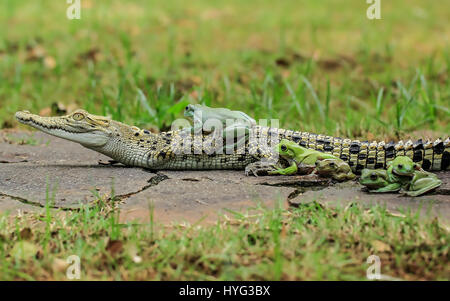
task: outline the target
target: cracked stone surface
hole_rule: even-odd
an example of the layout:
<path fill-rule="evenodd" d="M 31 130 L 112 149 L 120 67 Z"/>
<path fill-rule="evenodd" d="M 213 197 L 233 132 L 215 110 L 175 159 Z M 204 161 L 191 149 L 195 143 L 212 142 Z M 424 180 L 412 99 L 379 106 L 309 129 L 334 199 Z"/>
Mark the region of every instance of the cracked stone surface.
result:
<path fill-rule="evenodd" d="M 230 216 L 234 215 L 227 210 L 251 213 L 248 209 L 263 206 L 271 208 L 279 204 L 284 207 L 288 205 L 286 201 L 289 195 L 296 190 L 292 187 L 272 187 L 264 184 L 268 179 L 246 177 L 242 171 L 187 171 L 183 172 L 165 171 L 161 173 L 169 177 L 157 185 L 128 198 L 122 207 L 121 220 L 128 220 L 149 221 L 149 204 L 152 203 L 154 220 L 169 224 L 171 221 L 195 223 L 199 221 L 206 222 L 213 222 L 223 214 Z M 279 179 L 274 182 L 279 183 Z"/>
<path fill-rule="evenodd" d="M 95 199 L 96 195 L 109 197 L 113 188 L 116 196 L 132 194 L 149 185 L 148 180 L 156 175 L 140 168 L 130 168 L 122 166 L 106 166 L 97 164 L 99 160 L 107 162 L 109 158 L 85 148 L 78 144 L 37 132 L 32 135 L 38 145 L 22 145 L 0 142 L 0 161 L 10 163 L 0 163 L 0 195 L 11 197 L 24 203 L 40 206 L 44 206 L 47 200 L 52 201 L 55 207 L 62 208 L 71 208 L 78 207 L 80 203 L 87 203 Z M 24 133 L 16 134 L 12 132 L 8 137 L 22 137 Z M 16 162 L 15 157 L 19 157 L 27 162 Z M 3 207 L 2 201 L 0 207 L 1 211 Z"/>
<path fill-rule="evenodd" d="M 428 215 L 440 217 L 450 222 L 450 172 L 438 172 L 437 174 L 442 181 L 443 179 L 443 184 L 433 193 L 417 197 L 411 197 L 396 193 L 369 193 L 362 190 L 363 186 L 353 182 L 341 183 L 331 186 L 319 191 L 308 191 L 297 196 L 289 200 L 290 205 L 296 206 L 315 201 L 325 205 L 338 206 L 346 206 L 352 203 L 359 203 L 369 208 L 375 205 L 385 206 L 389 210 L 395 212 L 404 212 L 410 209 L 415 212 L 418 210 L 423 217 Z"/>
<path fill-rule="evenodd" d="M 140 168 L 132 168 L 119 165 L 100 165 L 99 161 L 107 163 L 110 158 L 85 148 L 78 144 L 37 132 L 15 131 L 0 131 L 0 212 L 7 211 L 13 213 L 40 210 L 48 198 L 47 193 L 54 202 L 54 207 L 66 209 L 75 208 L 81 203 L 88 203 L 95 199 L 95 194 L 109 198 L 114 187 L 114 195 L 120 197 L 121 222 L 136 220 L 143 223 L 149 220 L 149 204 L 152 203 L 154 220 L 166 224 L 182 222 L 214 222 L 223 214 L 233 216 L 232 211 L 245 211 L 251 213 L 251 208 L 261 205 L 271 208 L 279 204 L 285 207 L 315 201 L 333 206 L 358 202 L 368 207 L 378 204 L 384 205 L 391 211 L 420 210 L 424 213 L 429 209 L 431 215 L 450 220 L 450 172 L 441 172 L 437 174 L 443 181 L 443 185 L 433 194 L 415 198 L 405 197 L 398 194 L 371 194 L 361 191 L 361 186 L 353 181 L 334 185 L 327 180 L 309 176 L 292 176 L 246 177 L 242 171 L 161 171 L 156 173 Z"/>
<path fill-rule="evenodd" d="M 30 212 L 34 212 L 39 210 L 39 207 L 38 207 L 20 202 L 13 198 L 6 196 L 0 195 L 0 212 L 18 213 L 23 212 L 23 213 Z"/>

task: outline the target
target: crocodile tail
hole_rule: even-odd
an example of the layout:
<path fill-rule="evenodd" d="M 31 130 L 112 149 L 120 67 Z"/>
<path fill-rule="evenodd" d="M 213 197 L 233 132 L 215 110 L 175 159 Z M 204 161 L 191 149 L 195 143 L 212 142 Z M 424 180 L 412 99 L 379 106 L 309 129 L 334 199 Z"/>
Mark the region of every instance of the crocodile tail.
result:
<path fill-rule="evenodd" d="M 434 141 L 424 141 L 421 139 L 414 142 L 410 140 L 405 142 L 401 141 L 396 143 L 392 142 L 363 141 L 347 139 L 342 138 L 288 130 L 280 132 L 281 138 L 285 138 L 293 141 L 297 143 L 301 146 L 328 153 L 340 158 L 348 163 L 354 172 L 359 172 L 365 168 L 373 169 L 386 168 L 386 165 L 396 157 L 402 155 L 410 157 L 413 161 L 419 164 L 426 170 L 431 170 L 435 171 L 442 170 L 450 170 L 450 137 L 444 140 L 438 139 Z"/>

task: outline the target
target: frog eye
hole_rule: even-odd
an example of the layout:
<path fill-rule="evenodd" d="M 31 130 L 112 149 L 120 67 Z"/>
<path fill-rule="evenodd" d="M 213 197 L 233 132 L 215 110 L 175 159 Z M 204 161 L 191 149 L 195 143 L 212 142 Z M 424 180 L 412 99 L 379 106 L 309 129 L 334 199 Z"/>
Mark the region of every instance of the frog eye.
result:
<path fill-rule="evenodd" d="M 335 163 L 334 162 L 330 162 L 329 165 L 330 167 L 334 168 L 335 167 Z"/>
<path fill-rule="evenodd" d="M 79 121 L 83 119 L 84 119 L 85 116 L 81 113 L 74 113 L 72 117 L 74 120 Z"/>
<path fill-rule="evenodd" d="M 372 180 L 376 180 L 377 179 L 377 175 L 374 173 L 373 172 L 370 176 L 371 181 Z"/>
<path fill-rule="evenodd" d="M 397 167 L 398 169 L 402 169 L 403 167 L 403 165 L 402 164 L 398 164 Z"/>
<path fill-rule="evenodd" d="M 283 144 L 280 146 L 281 151 L 286 152 L 287 150 L 287 146 Z"/>

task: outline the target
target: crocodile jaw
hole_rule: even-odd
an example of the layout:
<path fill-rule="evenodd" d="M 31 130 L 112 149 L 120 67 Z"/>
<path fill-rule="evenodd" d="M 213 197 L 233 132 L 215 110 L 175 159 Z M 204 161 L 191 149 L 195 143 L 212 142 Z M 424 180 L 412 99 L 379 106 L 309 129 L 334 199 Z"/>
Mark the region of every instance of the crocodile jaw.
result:
<path fill-rule="evenodd" d="M 68 124 L 64 117 L 43 117 L 29 113 L 28 111 L 20 111 L 15 114 L 16 119 L 21 123 L 28 125 L 46 133 L 57 137 L 79 143 L 86 147 L 102 147 L 109 141 L 109 135 L 102 131 L 97 130 L 91 131 L 83 131 L 79 128 L 76 128 Z"/>

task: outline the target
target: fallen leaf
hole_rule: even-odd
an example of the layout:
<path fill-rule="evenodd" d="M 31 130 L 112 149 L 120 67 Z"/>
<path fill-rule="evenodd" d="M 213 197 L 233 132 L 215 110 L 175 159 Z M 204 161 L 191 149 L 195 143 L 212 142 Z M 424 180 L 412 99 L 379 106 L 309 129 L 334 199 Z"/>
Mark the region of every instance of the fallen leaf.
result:
<path fill-rule="evenodd" d="M 341 68 L 341 64 L 339 61 L 330 59 L 326 59 L 322 60 L 319 60 L 318 63 L 319 66 L 327 70 L 334 70 L 339 68 L 340 66 Z"/>
<path fill-rule="evenodd" d="M 2 126 L 0 127 L 5 128 L 12 128 L 13 126 L 12 122 L 8 120 L 5 120 L 2 124 Z"/>
<path fill-rule="evenodd" d="M 49 69 L 54 69 L 56 66 L 56 61 L 53 57 L 49 56 L 46 56 L 44 59 L 44 66 Z"/>
<path fill-rule="evenodd" d="M 283 70 L 282 72 L 281 70 L 281 74 L 283 78 L 283 79 L 287 79 L 290 75 L 290 71 L 288 70 Z"/>
<path fill-rule="evenodd" d="M 292 59 L 299 62 L 303 62 L 307 60 L 307 59 L 308 58 L 303 55 L 299 53 L 293 53 L 292 55 Z"/>
<path fill-rule="evenodd" d="M 80 54 L 77 59 L 77 65 L 79 65 L 83 62 L 87 61 L 91 61 L 94 63 L 99 62 L 97 61 L 101 60 L 102 56 L 100 49 L 96 48 L 92 48 L 87 51 L 83 53 Z"/>
<path fill-rule="evenodd" d="M 389 252 L 391 249 L 390 245 L 387 244 L 379 240 L 375 240 L 371 242 L 371 244 L 374 250 L 378 252 Z"/>
<path fill-rule="evenodd" d="M 197 85 L 201 85 L 202 81 L 202 78 L 199 76 L 193 76 L 192 75 L 191 80 L 193 83 L 193 84 Z"/>
<path fill-rule="evenodd" d="M 91 0 L 83 0 L 81 3 L 81 7 L 84 9 L 88 9 L 92 8 L 93 5 Z"/>
<path fill-rule="evenodd" d="M 53 104 L 52 102 L 51 108 L 52 114 L 57 115 L 63 115 L 67 113 L 67 109 L 64 104 L 63 104 L 60 102 L 54 102 Z"/>
<path fill-rule="evenodd" d="M 197 90 L 193 90 L 189 95 L 192 99 L 197 100 L 199 96 L 199 94 Z"/>
<path fill-rule="evenodd" d="M 28 227 L 23 229 L 20 232 L 20 238 L 24 240 L 27 240 L 31 238 L 32 236 L 32 232 L 30 228 Z"/>
<path fill-rule="evenodd" d="M 130 242 L 125 245 L 125 249 L 127 254 L 132 260 L 132 261 L 136 263 L 140 263 L 142 262 L 142 258 L 138 255 L 138 251 L 136 246 L 135 244 Z"/>
<path fill-rule="evenodd" d="M 10 253 L 11 256 L 17 260 L 24 260 L 24 261 L 35 257 L 39 250 L 39 248 L 35 245 L 27 241 L 20 241 L 16 243 L 15 244 Z"/>
<path fill-rule="evenodd" d="M 80 107 L 75 103 L 71 103 L 67 105 L 66 108 L 67 113 L 70 113 L 74 111 Z"/>
<path fill-rule="evenodd" d="M 41 109 L 39 113 L 40 116 L 51 116 L 52 111 L 50 107 L 46 107 L 46 108 Z"/>
<path fill-rule="evenodd" d="M 387 213 L 391 216 L 405 218 L 406 216 L 404 214 L 400 213 L 387 210 Z"/>
<path fill-rule="evenodd" d="M 54 258 L 51 265 L 52 269 L 54 273 L 64 273 L 67 269 L 69 265 L 67 261 L 62 259 L 56 258 Z"/>
<path fill-rule="evenodd" d="M 46 55 L 46 51 L 44 47 L 40 45 L 36 45 L 33 47 L 34 46 L 30 46 L 26 49 L 28 49 L 26 61 L 33 61 L 38 60 L 42 58 Z"/>
<path fill-rule="evenodd" d="M 279 58 L 275 61 L 276 65 L 283 67 L 288 67 L 290 66 L 290 62 L 287 59 L 283 58 Z"/>
<path fill-rule="evenodd" d="M 106 245 L 106 250 L 113 256 L 117 255 L 119 253 L 123 250 L 123 242 L 119 240 L 109 240 L 107 246 Z"/>

